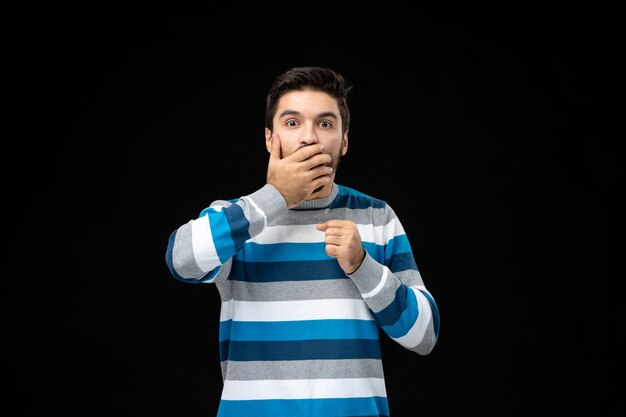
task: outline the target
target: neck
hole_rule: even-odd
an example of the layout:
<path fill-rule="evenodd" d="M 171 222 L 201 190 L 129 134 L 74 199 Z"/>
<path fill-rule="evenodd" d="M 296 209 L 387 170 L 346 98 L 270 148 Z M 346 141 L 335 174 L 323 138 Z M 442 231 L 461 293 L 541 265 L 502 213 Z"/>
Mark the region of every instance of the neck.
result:
<path fill-rule="evenodd" d="M 321 209 L 329 206 L 332 202 L 338 193 L 338 188 L 336 184 L 332 183 L 326 186 L 321 190 L 313 194 L 316 197 L 310 198 L 304 201 L 299 205 L 293 208 L 293 210 L 308 210 Z"/>

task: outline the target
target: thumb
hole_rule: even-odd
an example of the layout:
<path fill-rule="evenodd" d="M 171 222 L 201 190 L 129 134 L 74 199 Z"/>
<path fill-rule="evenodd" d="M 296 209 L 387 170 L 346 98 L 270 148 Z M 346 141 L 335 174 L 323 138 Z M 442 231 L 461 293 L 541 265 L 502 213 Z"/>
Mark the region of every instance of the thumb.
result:
<path fill-rule="evenodd" d="M 321 223 L 316 225 L 317 230 L 321 231 L 325 231 L 326 230 L 328 226 L 327 223 Z"/>
<path fill-rule="evenodd" d="M 273 159 L 281 159 L 281 152 L 280 139 L 278 135 L 273 133 L 272 135 L 271 142 L 271 149 L 270 158 Z"/>

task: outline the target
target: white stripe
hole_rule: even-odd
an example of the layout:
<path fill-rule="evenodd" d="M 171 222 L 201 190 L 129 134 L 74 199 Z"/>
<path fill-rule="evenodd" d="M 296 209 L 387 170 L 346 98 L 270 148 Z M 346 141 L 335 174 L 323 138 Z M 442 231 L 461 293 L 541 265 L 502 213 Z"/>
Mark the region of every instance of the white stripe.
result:
<path fill-rule="evenodd" d="M 221 264 L 214 245 L 208 217 L 208 213 L 203 216 L 193 221 L 191 227 L 192 245 L 194 257 L 198 265 L 203 272 L 209 272 Z"/>
<path fill-rule="evenodd" d="M 287 243 L 306 243 L 325 242 L 325 236 L 324 232 L 317 230 L 315 224 L 310 225 L 271 226 L 266 227 L 260 234 L 248 241 L 260 244 Z"/>
<path fill-rule="evenodd" d="M 265 213 L 252 199 L 245 196 L 240 198 L 248 204 L 252 206 L 257 213 L 261 216 L 262 216 L 264 222 L 263 225 L 264 228 L 267 224 L 267 217 Z"/>
<path fill-rule="evenodd" d="M 357 225 L 362 241 L 373 242 L 377 244 L 384 245 L 397 236 L 405 234 L 405 231 L 397 218 L 393 218 L 390 222 L 383 226 L 379 226 Z"/>
<path fill-rule="evenodd" d="M 371 315 L 364 301 L 359 299 L 329 299 L 307 300 L 281 301 L 243 301 L 231 299 L 222 303 L 221 307 L 220 320 L 253 321 L 287 321 L 333 319 L 344 319 L 373 320 Z"/>
<path fill-rule="evenodd" d="M 388 275 L 388 271 L 389 271 L 387 267 L 383 266 L 383 274 L 381 279 L 379 283 L 374 289 L 367 293 L 361 295 L 364 299 L 373 297 L 375 295 L 382 289 L 387 279 Z"/>
<path fill-rule="evenodd" d="M 308 225 L 286 225 L 270 226 L 265 228 L 261 233 L 248 241 L 260 244 L 289 243 L 319 243 L 325 241 L 325 233 L 316 229 L 316 224 Z M 396 236 L 404 234 L 404 230 L 396 218 L 384 226 L 356 225 L 363 242 L 371 242 L 382 245 L 386 244 Z"/>
<path fill-rule="evenodd" d="M 343 379 L 319 379 L 263 380 L 246 381 L 238 380 L 225 380 L 221 398 L 225 400 L 248 400 L 281 399 L 349 398 L 378 396 L 386 397 L 385 384 L 383 378 L 345 378 Z"/>
<path fill-rule="evenodd" d="M 403 336 L 398 338 L 394 338 L 398 343 L 407 348 L 414 348 L 421 342 L 426 332 L 427 326 L 431 319 L 432 315 L 430 304 L 424 295 L 418 290 L 412 287 L 409 288 L 415 293 L 418 306 L 417 307 L 419 312 L 417 321 L 409 331 Z"/>

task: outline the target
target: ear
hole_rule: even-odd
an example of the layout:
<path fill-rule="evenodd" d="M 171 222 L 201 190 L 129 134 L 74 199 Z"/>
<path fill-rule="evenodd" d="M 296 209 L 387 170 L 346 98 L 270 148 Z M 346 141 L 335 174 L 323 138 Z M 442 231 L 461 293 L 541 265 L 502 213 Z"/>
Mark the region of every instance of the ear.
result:
<path fill-rule="evenodd" d="M 271 153 L 272 143 L 272 133 L 270 129 L 269 128 L 265 128 L 265 142 L 268 153 Z"/>
<path fill-rule="evenodd" d="M 348 149 L 348 132 L 346 132 L 343 137 L 342 143 L 341 154 L 343 156 L 347 153 Z"/>

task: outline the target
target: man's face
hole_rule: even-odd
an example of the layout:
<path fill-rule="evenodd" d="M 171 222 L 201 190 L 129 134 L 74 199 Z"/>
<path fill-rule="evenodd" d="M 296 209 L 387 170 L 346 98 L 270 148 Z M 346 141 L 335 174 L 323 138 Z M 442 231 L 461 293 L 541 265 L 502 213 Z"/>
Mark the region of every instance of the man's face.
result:
<path fill-rule="evenodd" d="M 342 125 L 337 100 L 325 93 L 317 91 L 305 90 L 289 92 L 280 98 L 273 121 L 274 132 L 280 137 L 281 149 L 281 158 L 290 155 L 302 147 L 314 143 L 322 144 L 324 148 L 323 152 L 332 156 L 333 178 L 336 173 L 341 156 L 347 152 L 348 144 L 347 134 L 342 135 Z M 271 132 L 267 128 L 265 133 L 267 150 L 271 150 Z"/>

